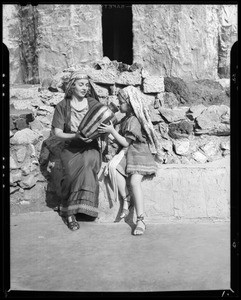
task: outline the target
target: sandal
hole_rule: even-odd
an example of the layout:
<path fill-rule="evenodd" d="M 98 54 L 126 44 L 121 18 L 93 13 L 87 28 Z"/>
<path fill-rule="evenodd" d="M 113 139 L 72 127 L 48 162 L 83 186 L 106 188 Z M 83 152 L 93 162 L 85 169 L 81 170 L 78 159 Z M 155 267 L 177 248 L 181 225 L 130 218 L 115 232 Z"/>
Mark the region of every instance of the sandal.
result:
<path fill-rule="evenodd" d="M 144 216 L 142 215 L 138 216 L 137 217 L 137 225 L 135 229 L 133 234 L 136 235 L 141 235 L 145 232 L 146 226 L 146 225 L 144 221 Z M 138 227 L 138 222 L 142 222 L 144 224 L 144 228 L 139 226 Z"/>
<path fill-rule="evenodd" d="M 69 218 L 71 218 L 71 222 L 67 217 L 67 225 L 70 230 L 74 231 L 79 229 L 80 227 L 79 223 L 77 222 L 74 215 L 73 215 Z"/>
<path fill-rule="evenodd" d="M 127 200 L 129 196 L 128 194 L 127 196 L 123 198 L 123 206 L 125 201 L 126 202 L 128 203 L 128 209 L 124 208 L 123 207 L 122 212 L 120 216 L 120 219 L 126 218 L 129 214 L 129 211 L 131 207 L 130 200 L 131 199 Z"/>

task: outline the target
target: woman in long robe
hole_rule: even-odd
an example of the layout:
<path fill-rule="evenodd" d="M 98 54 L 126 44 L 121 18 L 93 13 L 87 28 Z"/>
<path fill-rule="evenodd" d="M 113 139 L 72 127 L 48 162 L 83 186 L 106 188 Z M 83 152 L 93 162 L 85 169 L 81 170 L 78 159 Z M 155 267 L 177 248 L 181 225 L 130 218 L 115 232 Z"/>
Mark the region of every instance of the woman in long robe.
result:
<path fill-rule="evenodd" d="M 65 142 L 65 146 L 61 153 L 61 159 L 63 167 L 63 177 L 61 181 L 61 188 L 62 196 L 61 203 L 59 207 L 59 213 L 66 221 L 67 226 L 71 230 L 75 230 L 79 229 L 79 224 L 74 216 L 78 213 L 83 213 L 94 218 L 98 216 L 99 192 L 99 184 L 97 176 L 101 166 L 101 155 L 97 139 L 90 142 L 83 138 L 78 131 L 78 126 L 86 114 L 96 103 L 96 94 L 93 89 L 88 76 L 74 71 L 66 88 L 64 99 L 56 105 L 52 123 L 53 132 L 57 137 Z"/>

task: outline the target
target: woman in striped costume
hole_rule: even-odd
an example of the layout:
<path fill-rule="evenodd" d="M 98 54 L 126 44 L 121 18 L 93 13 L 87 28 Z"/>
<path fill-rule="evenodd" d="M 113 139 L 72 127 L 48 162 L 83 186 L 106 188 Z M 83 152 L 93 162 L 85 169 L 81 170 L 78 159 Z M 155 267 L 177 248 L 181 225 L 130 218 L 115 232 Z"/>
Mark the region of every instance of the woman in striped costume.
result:
<path fill-rule="evenodd" d="M 72 74 L 66 89 L 64 99 L 56 105 L 52 123 L 53 132 L 57 137 L 65 142 L 65 146 L 61 154 L 61 159 L 63 167 L 63 177 L 61 181 L 61 188 L 62 196 L 61 203 L 59 207 L 59 213 L 64 219 L 67 225 L 70 230 L 75 230 L 79 229 L 79 224 L 74 216 L 78 213 L 83 213 L 94 218 L 98 217 L 98 206 L 99 184 L 97 175 L 101 166 L 101 153 L 97 139 L 90 141 L 86 138 L 82 137 L 78 131 L 79 126 L 84 117 L 99 100 L 92 86 L 88 76 L 84 75 L 77 71 Z"/>

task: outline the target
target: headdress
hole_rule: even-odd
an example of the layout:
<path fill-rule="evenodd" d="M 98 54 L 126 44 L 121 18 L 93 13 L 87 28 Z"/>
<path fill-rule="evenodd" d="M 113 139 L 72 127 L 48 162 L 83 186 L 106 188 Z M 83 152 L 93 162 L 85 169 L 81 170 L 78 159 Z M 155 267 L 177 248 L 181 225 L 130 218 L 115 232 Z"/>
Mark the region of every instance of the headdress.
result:
<path fill-rule="evenodd" d="M 67 85 L 65 91 L 65 98 L 68 95 L 71 88 L 75 81 L 81 79 L 86 79 L 88 80 L 90 84 L 90 88 L 89 95 L 90 96 L 94 98 L 99 101 L 98 95 L 97 94 L 94 88 L 91 80 L 89 76 L 81 71 L 79 70 L 75 71 L 71 74 L 68 84 L 67 82 Z"/>
<path fill-rule="evenodd" d="M 131 105 L 135 114 L 145 131 L 147 135 L 150 146 L 151 152 L 156 154 L 157 159 L 161 160 L 162 155 L 161 146 L 158 140 L 157 135 L 153 126 L 150 115 L 150 112 L 145 102 L 145 100 L 143 94 L 138 89 L 132 86 L 129 86 L 119 91 L 119 95 L 129 104 Z"/>

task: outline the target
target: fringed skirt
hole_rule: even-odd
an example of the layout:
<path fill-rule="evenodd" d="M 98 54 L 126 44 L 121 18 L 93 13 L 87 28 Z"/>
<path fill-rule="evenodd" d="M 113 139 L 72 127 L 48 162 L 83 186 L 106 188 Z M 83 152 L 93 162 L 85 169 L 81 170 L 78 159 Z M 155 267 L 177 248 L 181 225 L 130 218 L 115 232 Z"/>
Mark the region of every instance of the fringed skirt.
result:
<path fill-rule="evenodd" d="M 74 214 L 81 213 L 94 217 L 98 217 L 99 191 L 99 184 L 97 176 L 101 165 L 101 159 L 97 141 L 91 143 L 82 145 L 81 149 L 73 147 L 68 147 L 63 150 L 61 156 L 63 167 L 63 177 L 61 183 L 62 198 L 60 208 L 60 215 L 66 217 Z"/>
<path fill-rule="evenodd" d="M 119 171 L 122 175 L 127 177 L 133 174 L 137 173 L 143 175 L 143 180 L 147 179 L 151 179 L 156 176 L 157 169 L 157 165 L 152 154 L 151 153 L 147 144 L 143 143 L 132 143 L 129 147 L 125 155 L 121 160 L 117 167 L 117 171 Z"/>

